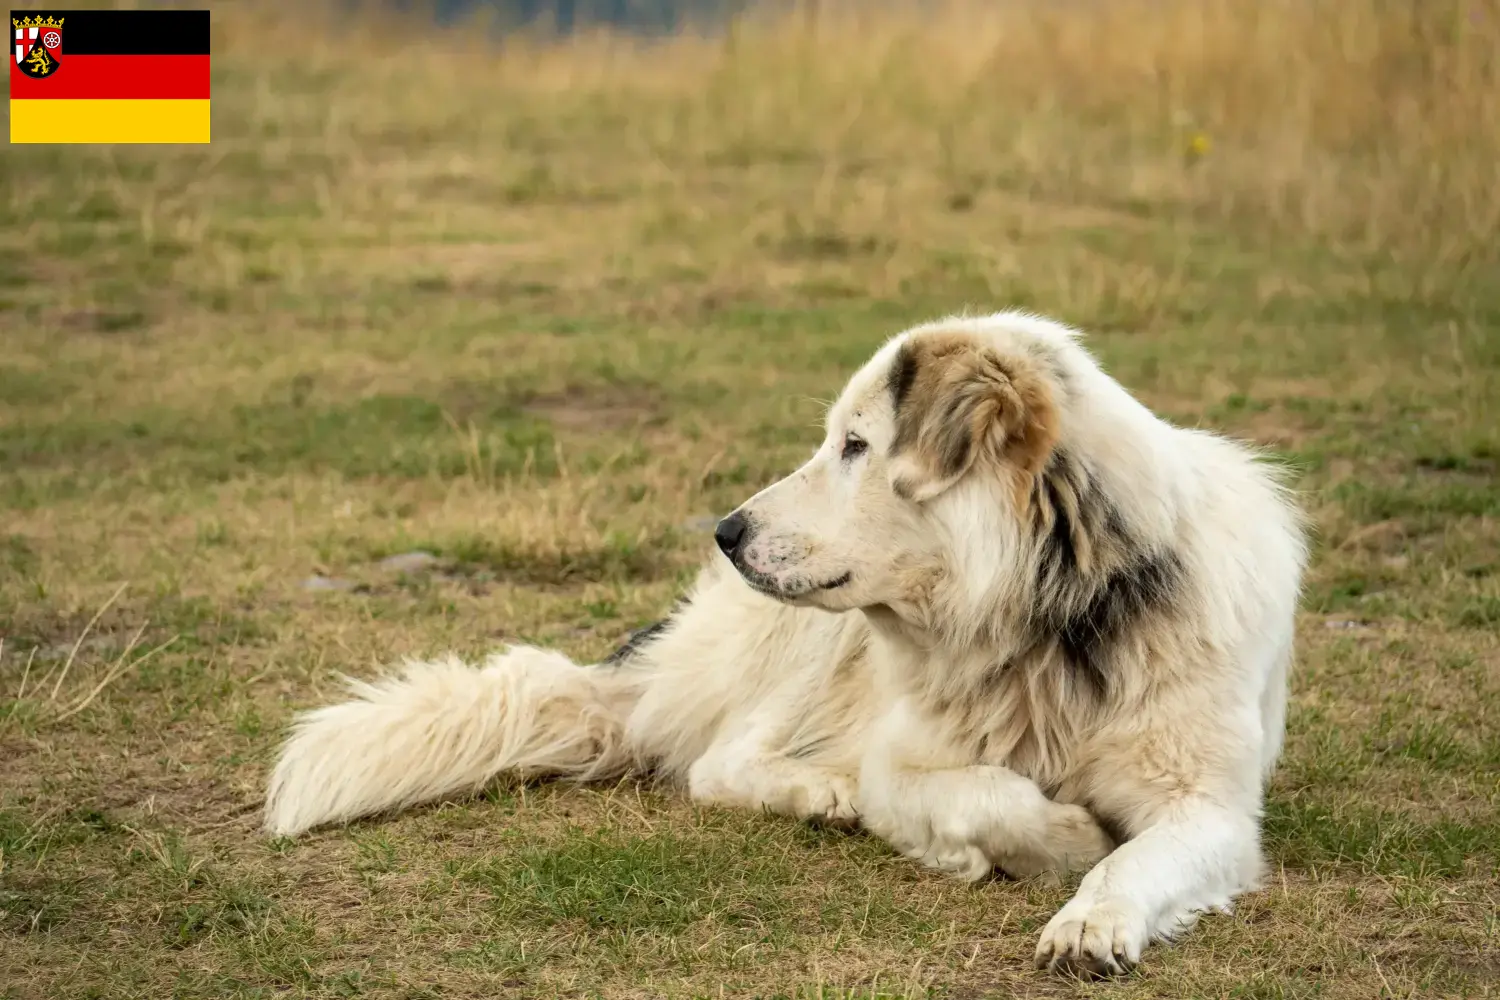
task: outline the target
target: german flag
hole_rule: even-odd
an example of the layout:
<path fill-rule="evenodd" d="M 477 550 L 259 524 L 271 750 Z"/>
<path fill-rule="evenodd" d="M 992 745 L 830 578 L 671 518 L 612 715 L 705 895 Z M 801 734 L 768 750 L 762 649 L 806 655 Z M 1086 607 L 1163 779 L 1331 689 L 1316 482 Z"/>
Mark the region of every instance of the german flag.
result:
<path fill-rule="evenodd" d="M 10 142 L 15 143 L 208 143 L 210 138 L 210 83 L 209 12 L 205 10 L 11 11 L 14 45 L 10 76 Z"/>

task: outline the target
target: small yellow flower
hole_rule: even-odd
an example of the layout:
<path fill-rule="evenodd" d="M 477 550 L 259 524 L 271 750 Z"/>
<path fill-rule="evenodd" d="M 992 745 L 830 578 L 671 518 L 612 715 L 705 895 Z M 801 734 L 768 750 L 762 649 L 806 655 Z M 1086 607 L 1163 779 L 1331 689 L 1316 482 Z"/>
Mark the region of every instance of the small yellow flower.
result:
<path fill-rule="evenodd" d="M 1212 150 L 1212 141 L 1209 136 L 1201 132 L 1193 134 L 1189 139 L 1186 148 L 1186 153 L 1190 159 L 1197 159 L 1206 156 Z"/>

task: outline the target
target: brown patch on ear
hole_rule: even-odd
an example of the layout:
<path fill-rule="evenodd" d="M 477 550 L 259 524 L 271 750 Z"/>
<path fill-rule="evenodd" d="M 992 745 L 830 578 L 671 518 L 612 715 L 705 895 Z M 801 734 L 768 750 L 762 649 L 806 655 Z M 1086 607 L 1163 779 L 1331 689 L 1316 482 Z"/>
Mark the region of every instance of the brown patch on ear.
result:
<path fill-rule="evenodd" d="M 966 333 L 927 334 L 901 345 L 889 379 L 895 406 L 896 433 L 891 451 L 894 467 L 892 485 L 898 494 L 909 499 L 928 500 L 953 484 L 977 462 L 990 461 L 1028 481 L 1044 467 L 1060 432 L 1052 385 L 1038 360 L 1022 354 L 1003 355 Z"/>

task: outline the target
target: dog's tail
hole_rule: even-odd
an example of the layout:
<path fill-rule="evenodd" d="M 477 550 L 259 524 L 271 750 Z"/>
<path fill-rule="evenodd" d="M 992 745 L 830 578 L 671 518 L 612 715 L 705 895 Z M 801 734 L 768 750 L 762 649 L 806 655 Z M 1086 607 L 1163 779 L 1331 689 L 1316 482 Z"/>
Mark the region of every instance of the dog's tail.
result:
<path fill-rule="evenodd" d="M 625 737 L 625 718 L 637 696 L 635 671 L 628 668 L 578 666 L 560 654 L 529 647 L 515 647 L 493 656 L 477 669 L 454 657 L 430 662 L 407 661 L 401 674 L 371 683 L 350 680 L 356 699 L 301 715 L 272 774 L 264 807 L 264 827 L 270 834 L 291 836 L 325 823 L 344 821 L 478 788 L 504 771 L 528 777 L 563 776 L 592 779 L 621 775 L 633 762 Z"/>

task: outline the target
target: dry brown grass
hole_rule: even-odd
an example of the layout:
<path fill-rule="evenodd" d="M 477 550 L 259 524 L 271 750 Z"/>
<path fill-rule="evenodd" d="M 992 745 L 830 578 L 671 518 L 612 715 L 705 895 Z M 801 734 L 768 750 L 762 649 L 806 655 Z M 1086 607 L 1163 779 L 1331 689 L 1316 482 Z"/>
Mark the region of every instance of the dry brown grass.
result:
<path fill-rule="evenodd" d="M 987 4 L 975 0 L 920 15 L 829 4 L 740 23 L 725 37 L 485 39 L 378 16 L 215 4 L 214 142 L 207 148 L 8 149 L 0 170 L 0 996 L 916 996 L 1494 996 L 1500 827 L 1500 418 L 1500 182 L 1500 3 L 1204 0 Z M 1254 438 L 1297 464 L 1320 538 L 1306 601 L 1287 758 L 1269 801 L 1270 886 L 1120 984 L 1080 987 L 1030 973 L 1026 956 L 1063 890 L 998 882 L 968 890 L 915 871 L 871 842 L 744 816 L 702 813 L 648 789 L 514 788 L 289 844 L 265 844 L 253 828 L 266 765 L 291 710 L 336 696 L 335 675 L 448 648 L 475 654 L 517 635 L 593 658 L 669 606 L 705 549 L 702 524 L 802 458 L 840 381 L 893 329 L 944 311 L 1032 306 L 1084 326 L 1108 368 L 1164 415 Z M 421 546 L 442 557 L 435 569 L 405 577 L 379 569 L 379 557 Z M 300 586 L 317 572 L 358 587 L 325 594 Z"/>
<path fill-rule="evenodd" d="M 912 169 L 911 182 L 948 184 L 957 197 L 994 185 L 1020 197 L 1159 207 L 1321 236 L 1451 264 L 1492 246 L 1500 217 L 1493 173 L 1500 137 L 1484 125 L 1500 116 L 1500 7 L 1491 1 L 1414 3 L 1362 0 L 1339 4 L 1205 0 L 992 4 L 960 1 L 923 6 L 813 3 L 794 15 L 744 19 L 723 38 L 681 37 L 638 43 L 605 33 L 556 46 L 520 39 L 497 48 L 477 35 L 444 39 L 445 65 L 410 87 L 408 31 L 391 23 L 340 23 L 338 36 L 307 34 L 293 41 L 306 73 L 360 68 L 346 78 L 370 97 L 355 116 L 345 109 L 337 124 L 362 131 L 425 116 L 436 133 L 486 127 L 468 116 L 484 100 L 546 100 L 551 114 L 611 123 L 635 183 L 669 182 L 691 168 L 737 158 L 813 160 L 823 176 L 808 209 L 827 212 L 847 195 L 840 173 L 870 161 Z M 263 33 L 236 29 L 239 40 L 259 46 Z M 1208 155 L 1196 155 L 1195 136 L 1208 140 Z"/>

